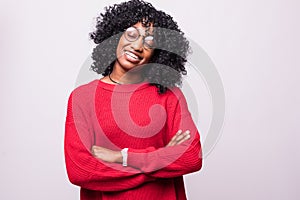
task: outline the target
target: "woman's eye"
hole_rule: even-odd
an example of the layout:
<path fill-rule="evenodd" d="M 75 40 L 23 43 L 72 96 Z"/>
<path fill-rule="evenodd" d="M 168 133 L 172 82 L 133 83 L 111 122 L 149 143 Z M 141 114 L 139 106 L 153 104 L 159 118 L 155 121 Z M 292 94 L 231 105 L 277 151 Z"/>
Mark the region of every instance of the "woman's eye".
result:
<path fill-rule="evenodd" d="M 154 45 L 154 37 L 152 36 L 146 36 L 144 39 L 144 43 L 149 47 L 153 47 Z"/>
<path fill-rule="evenodd" d="M 154 41 L 154 37 L 150 35 L 148 36 L 146 36 L 144 40 L 146 41 L 153 42 Z"/>
<path fill-rule="evenodd" d="M 138 32 L 135 28 L 131 27 L 126 30 L 125 35 L 128 39 L 133 40 L 139 37 L 139 33 Z"/>
<path fill-rule="evenodd" d="M 127 35 L 132 38 L 135 38 L 139 35 L 137 33 L 133 32 L 128 32 L 128 34 Z"/>

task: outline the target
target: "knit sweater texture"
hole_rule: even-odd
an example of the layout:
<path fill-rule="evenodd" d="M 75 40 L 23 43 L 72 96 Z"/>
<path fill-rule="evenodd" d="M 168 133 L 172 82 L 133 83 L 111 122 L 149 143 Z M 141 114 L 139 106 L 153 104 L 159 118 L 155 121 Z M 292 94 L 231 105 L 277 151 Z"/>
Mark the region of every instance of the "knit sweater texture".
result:
<path fill-rule="evenodd" d="M 103 82 L 99 79 L 74 89 L 69 97 L 65 129 L 65 142 L 64 147 L 67 172 L 70 182 L 80 187 L 80 200 L 185 200 L 186 196 L 183 179 L 183 175 L 200 170 L 202 163 L 200 136 L 191 116 L 184 96 L 180 89 L 175 87 L 162 94 L 158 94 L 157 88 L 146 82 L 137 84 L 115 85 Z M 91 145 L 95 145 L 118 151 L 124 148 L 128 148 L 128 166 L 124 167 L 119 163 L 108 163 L 94 157 L 91 152 Z M 165 147 L 179 129 L 184 130 L 190 130 L 190 139 L 177 146 Z"/>

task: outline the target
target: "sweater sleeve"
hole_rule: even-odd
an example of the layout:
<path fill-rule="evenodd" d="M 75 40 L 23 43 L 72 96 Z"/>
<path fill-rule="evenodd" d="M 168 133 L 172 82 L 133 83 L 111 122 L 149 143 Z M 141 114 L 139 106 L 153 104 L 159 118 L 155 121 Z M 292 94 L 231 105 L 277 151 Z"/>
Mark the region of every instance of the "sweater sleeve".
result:
<path fill-rule="evenodd" d="M 174 91 L 177 97 L 176 100 L 170 103 L 168 113 L 168 127 L 166 132 L 167 140 L 169 142 L 178 130 L 190 130 L 190 139 L 178 145 L 169 147 L 164 147 L 155 149 L 154 147 L 149 147 L 145 149 L 137 149 L 129 148 L 128 153 L 128 165 L 137 168 L 152 177 L 159 178 L 167 178 L 176 177 L 200 170 L 202 166 L 202 154 L 199 133 L 193 121 L 184 96 L 179 89 Z"/>
<path fill-rule="evenodd" d="M 77 100 L 73 102 L 72 93 L 69 99 L 65 128 L 65 136 L 64 147 L 67 172 L 70 182 L 83 188 L 101 191 L 119 191 L 133 188 L 149 181 L 156 180 L 148 176 L 137 169 L 126 167 L 126 172 L 121 164 L 113 163 L 105 163 L 96 158 L 91 154 L 90 149 L 94 141 L 93 133 L 87 121 L 88 117 Z"/>

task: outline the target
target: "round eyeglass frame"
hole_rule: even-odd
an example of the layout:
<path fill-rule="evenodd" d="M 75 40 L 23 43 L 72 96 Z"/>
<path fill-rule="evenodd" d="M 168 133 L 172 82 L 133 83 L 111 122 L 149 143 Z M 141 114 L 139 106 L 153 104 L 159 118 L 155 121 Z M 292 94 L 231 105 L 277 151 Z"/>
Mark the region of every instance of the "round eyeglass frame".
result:
<path fill-rule="evenodd" d="M 124 31 L 124 36 L 126 40 L 130 42 L 134 42 L 138 40 L 141 37 L 143 37 L 143 47 L 147 49 L 153 49 L 155 48 L 154 41 L 154 36 L 152 35 L 145 35 L 145 36 L 140 34 L 139 29 L 133 26 L 128 28 Z M 132 36 L 132 37 L 127 34 L 127 33 L 131 32 L 129 31 L 136 33 L 135 35 L 137 36 Z M 154 44 L 151 45 L 144 41 L 148 41 L 147 39 L 148 38 L 152 38 L 149 41 L 150 41 Z M 146 31 L 147 33 L 147 30 Z"/>

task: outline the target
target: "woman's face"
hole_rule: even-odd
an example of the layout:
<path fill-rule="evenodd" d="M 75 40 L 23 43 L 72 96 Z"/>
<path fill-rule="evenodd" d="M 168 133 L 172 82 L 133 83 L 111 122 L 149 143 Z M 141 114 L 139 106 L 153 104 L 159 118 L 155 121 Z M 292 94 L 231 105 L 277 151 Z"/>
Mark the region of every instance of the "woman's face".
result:
<path fill-rule="evenodd" d="M 154 50 L 151 46 L 153 43 L 153 26 L 147 27 L 143 27 L 141 22 L 139 22 L 134 25 L 126 31 L 124 32 L 119 41 L 116 52 L 117 56 L 117 60 L 114 66 L 121 68 L 124 72 L 128 71 L 138 66 L 148 63 L 152 55 Z"/>

